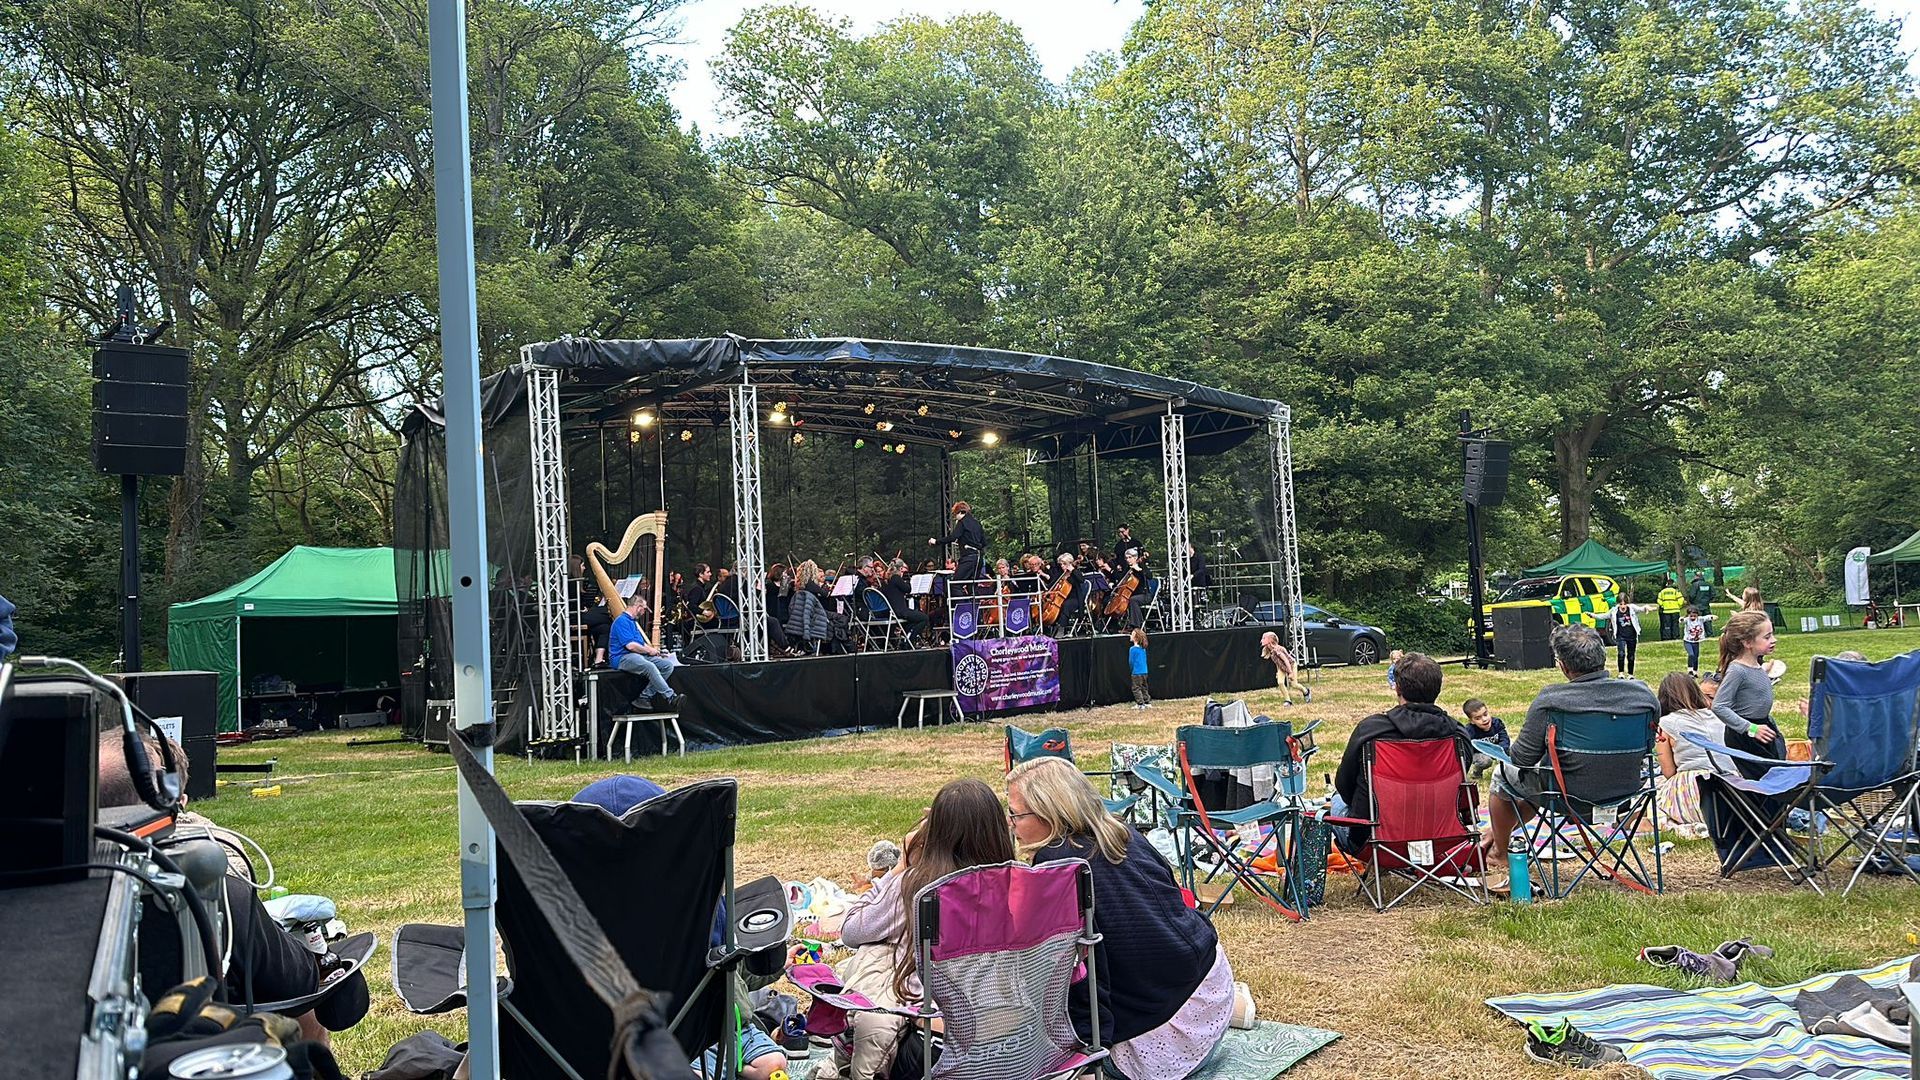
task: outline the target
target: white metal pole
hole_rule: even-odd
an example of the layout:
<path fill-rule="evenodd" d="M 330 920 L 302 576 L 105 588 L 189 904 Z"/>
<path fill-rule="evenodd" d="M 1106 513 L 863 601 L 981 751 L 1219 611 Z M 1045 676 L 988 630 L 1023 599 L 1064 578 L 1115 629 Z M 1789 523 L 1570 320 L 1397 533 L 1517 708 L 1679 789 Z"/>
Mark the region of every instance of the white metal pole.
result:
<path fill-rule="evenodd" d="M 486 534 L 479 401 L 480 382 L 471 199 L 464 0 L 429 0 L 428 7 L 438 271 L 446 430 L 449 527 L 453 594 L 454 737 L 492 721 Z M 500 1076 L 494 937 L 494 835 L 464 779 L 458 781 L 461 893 L 464 915 L 468 997 L 469 1075 L 476 1080 L 496 1080 Z M 477 761 L 491 772 L 493 757 L 491 746 L 474 746 Z"/>

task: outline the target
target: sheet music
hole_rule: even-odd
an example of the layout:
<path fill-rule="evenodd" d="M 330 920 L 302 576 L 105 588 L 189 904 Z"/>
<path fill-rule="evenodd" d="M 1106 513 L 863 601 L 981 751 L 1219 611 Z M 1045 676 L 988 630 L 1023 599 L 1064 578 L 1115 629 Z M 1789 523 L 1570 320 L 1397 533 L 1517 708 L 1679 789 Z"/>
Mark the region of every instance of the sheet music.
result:
<path fill-rule="evenodd" d="M 621 598 L 631 598 L 640 585 L 642 578 L 638 575 L 633 575 L 620 579 L 616 584 L 616 589 Z"/>
<path fill-rule="evenodd" d="M 912 575 L 910 581 L 910 594 L 918 596 L 929 595 L 932 591 L 935 574 L 930 572 Z"/>
<path fill-rule="evenodd" d="M 834 581 L 830 595 L 837 597 L 847 597 L 852 595 L 856 585 L 860 579 L 856 573 L 838 576 Z"/>

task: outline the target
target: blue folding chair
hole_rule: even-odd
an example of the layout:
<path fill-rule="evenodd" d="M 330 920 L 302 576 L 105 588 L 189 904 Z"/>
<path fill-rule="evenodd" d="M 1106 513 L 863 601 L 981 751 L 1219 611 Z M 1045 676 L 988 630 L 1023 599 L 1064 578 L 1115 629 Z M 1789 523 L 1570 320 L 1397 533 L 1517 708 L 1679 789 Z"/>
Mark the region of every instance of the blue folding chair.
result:
<path fill-rule="evenodd" d="M 1526 799 L 1539 812 L 1524 829 L 1534 890 L 1551 898 L 1564 898 L 1590 873 L 1650 894 L 1664 891 L 1664 878 L 1655 779 L 1659 775 L 1655 755 L 1657 717 L 1650 713 L 1626 714 L 1548 711 L 1545 758 L 1533 766 L 1518 766 L 1497 743 L 1476 739 L 1474 749 L 1530 776 L 1530 787 L 1539 793 Z M 1635 766 L 1622 781 L 1610 785 L 1574 784 L 1565 779 L 1568 764 L 1584 760 L 1631 759 Z M 1651 874 L 1636 841 L 1641 823 L 1651 821 L 1653 853 Z M 1569 873 L 1561 869 L 1568 861 L 1578 865 Z"/>
<path fill-rule="evenodd" d="M 1243 727 L 1184 725 L 1177 729 L 1175 748 L 1181 779 L 1177 784 L 1156 767 L 1137 764 L 1132 772 L 1166 802 L 1166 823 L 1174 835 L 1182 884 L 1190 891 L 1226 871 L 1234 881 L 1202 910 L 1210 918 L 1237 887 L 1245 887 L 1251 895 L 1295 922 L 1305 917 L 1308 897 L 1302 887 L 1302 758 L 1290 723 L 1270 721 Z M 1276 778 L 1271 796 L 1233 811 L 1209 808 L 1200 793 L 1196 771 L 1249 769 L 1272 767 Z M 1265 828 L 1266 833 L 1249 853 L 1236 852 L 1231 833 L 1248 824 Z M 1270 853 L 1286 866 L 1279 882 L 1252 869 L 1252 862 Z M 1198 856 L 1203 849 L 1214 864 L 1202 878 L 1198 872 Z"/>
<path fill-rule="evenodd" d="M 1815 754 L 1809 762 L 1785 762 L 1743 753 L 1690 734 L 1688 740 L 1711 751 L 1767 768 L 1759 779 L 1738 781 L 1722 778 L 1702 783 L 1703 805 L 1721 857 L 1723 877 L 1756 866 L 1775 866 L 1818 892 L 1829 868 L 1852 850 L 1860 859 L 1841 894 L 1845 895 L 1869 869 L 1904 875 L 1920 883 L 1920 871 L 1909 858 L 1920 846 L 1920 759 L 1920 653 L 1909 653 L 1877 664 L 1817 657 L 1812 664 L 1808 734 Z"/>

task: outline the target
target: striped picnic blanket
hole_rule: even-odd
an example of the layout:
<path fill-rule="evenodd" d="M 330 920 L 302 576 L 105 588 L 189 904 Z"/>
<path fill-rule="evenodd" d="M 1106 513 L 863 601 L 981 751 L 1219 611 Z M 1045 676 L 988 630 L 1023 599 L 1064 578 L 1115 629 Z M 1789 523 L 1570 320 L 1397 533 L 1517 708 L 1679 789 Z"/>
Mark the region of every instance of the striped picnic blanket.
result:
<path fill-rule="evenodd" d="M 1783 1080 L 1800 1077 L 1843 1077 L 1847 1080 L 1909 1080 L 1909 1056 L 1867 1039 L 1837 1035 L 1813 1036 L 1806 1031 L 1793 1001 L 1802 990 L 1828 990 L 1842 975 L 1853 974 L 1878 987 L 1899 984 L 1914 959 L 1910 956 L 1858 971 L 1833 973 L 1774 988 L 1751 983 L 1688 992 L 1635 983 L 1564 994 L 1530 995 L 1488 999 L 1486 1004 L 1517 1021 L 1566 1017 L 1582 1032 L 1625 1051 L 1629 1061 L 1657 1078 L 1727 1078 L 1731 1080 Z"/>

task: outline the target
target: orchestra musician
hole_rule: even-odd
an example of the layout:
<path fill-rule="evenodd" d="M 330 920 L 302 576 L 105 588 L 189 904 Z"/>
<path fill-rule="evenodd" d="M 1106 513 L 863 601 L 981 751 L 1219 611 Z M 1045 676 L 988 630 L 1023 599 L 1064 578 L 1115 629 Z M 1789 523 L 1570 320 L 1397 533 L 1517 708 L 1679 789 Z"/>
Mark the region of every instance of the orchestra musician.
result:
<path fill-rule="evenodd" d="M 910 592 L 910 583 L 907 564 L 897 559 L 890 565 L 876 563 L 876 576 L 879 581 L 878 587 L 895 616 L 905 624 L 910 640 L 920 640 L 926 632 L 930 622 L 929 616 L 918 608 Z"/>
<path fill-rule="evenodd" d="M 929 545 L 949 544 L 958 546 L 955 562 L 955 581 L 970 582 L 982 578 L 981 561 L 987 544 L 983 528 L 972 515 L 970 504 L 964 501 L 957 501 L 951 506 L 955 525 L 945 538 L 930 538 Z"/>
<path fill-rule="evenodd" d="M 1130 552 L 1143 550 L 1143 545 L 1132 537 L 1130 526 L 1124 523 L 1118 526 L 1116 538 L 1112 547 L 1113 556 L 1115 560 L 1124 561 Z"/>
<path fill-rule="evenodd" d="M 1125 566 L 1114 586 L 1117 590 L 1121 582 L 1131 578 L 1137 583 L 1128 599 L 1125 624 L 1128 629 L 1140 628 L 1143 623 L 1142 608 L 1148 600 L 1154 576 L 1147 565 L 1145 550 L 1136 546 L 1124 554 Z"/>
<path fill-rule="evenodd" d="M 1057 558 L 1058 571 L 1050 576 L 1043 575 L 1043 585 L 1048 591 L 1060 584 L 1063 577 L 1069 582 L 1069 590 L 1056 620 L 1046 628 L 1056 637 L 1073 622 L 1074 617 L 1085 609 L 1086 601 L 1082 588 L 1083 576 L 1072 553 L 1063 551 Z"/>

